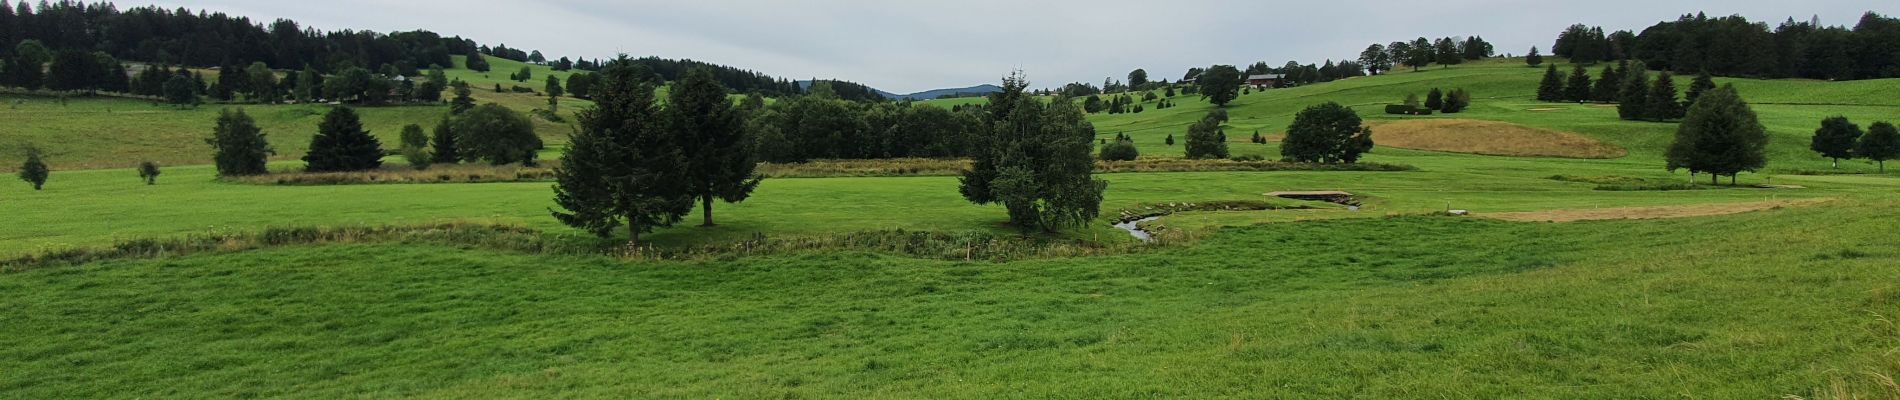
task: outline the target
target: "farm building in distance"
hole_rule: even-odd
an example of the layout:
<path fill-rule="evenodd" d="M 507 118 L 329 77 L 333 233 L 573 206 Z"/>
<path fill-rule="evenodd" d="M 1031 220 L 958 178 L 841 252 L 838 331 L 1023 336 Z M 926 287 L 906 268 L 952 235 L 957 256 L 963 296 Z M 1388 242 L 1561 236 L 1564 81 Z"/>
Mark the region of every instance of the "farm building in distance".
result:
<path fill-rule="evenodd" d="M 1256 89 L 1265 89 L 1278 87 L 1279 82 L 1285 79 L 1285 74 L 1263 74 L 1259 75 L 1250 75 L 1247 79 L 1246 84 Z"/>

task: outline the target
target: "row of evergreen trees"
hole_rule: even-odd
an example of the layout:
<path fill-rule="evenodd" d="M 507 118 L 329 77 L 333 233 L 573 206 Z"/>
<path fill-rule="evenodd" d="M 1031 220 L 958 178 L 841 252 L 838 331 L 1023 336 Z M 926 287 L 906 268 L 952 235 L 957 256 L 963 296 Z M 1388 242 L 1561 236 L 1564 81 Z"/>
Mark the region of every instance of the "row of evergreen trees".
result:
<path fill-rule="evenodd" d="M 1716 88 L 1713 77 L 1706 73 L 1700 74 L 1692 81 L 1685 98 L 1679 99 L 1679 93 L 1672 74 L 1667 71 L 1660 72 L 1652 83 L 1648 70 L 1642 62 L 1621 61 L 1615 64 L 1606 65 L 1594 81 L 1583 66 L 1577 65 L 1566 80 L 1553 64 L 1548 67 L 1537 93 L 1537 100 L 1559 102 L 1596 102 L 1617 104 L 1619 117 L 1626 120 L 1667 121 L 1683 118 L 1687 109 L 1705 94 Z"/>
<path fill-rule="evenodd" d="M 1557 39 L 1551 54 L 1585 64 L 1601 61 L 1640 60 L 1652 69 L 1676 71 L 1704 71 L 1721 76 L 1782 78 L 1791 77 L 1840 80 L 1900 77 L 1900 36 L 1900 20 L 1868 11 L 1851 27 L 1822 25 L 1818 20 L 1796 21 L 1791 18 L 1774 27 L 1739 16 L 1712 17 L 1699 13 L 1656 24 L 1637 33 L 1625 30 L 1606 34 L 1602 28 L 1578 24 L 1565 29 Z"/>
<path fill-rule="evenodd" d="M 416 169 L 425 169 L 434 164 L 484 161 L 495 165 L 514 164 L 533 165 L 537 154 L 544 146 L 529 120 L 519 113 L 500 105 L 491 103 L 476 107 L 454 108 L 435 128 L 433 142 L 423 134 L 421 126 L 411 125 L 404 127 L 398 152 Z M 306 172 L 352 172 L 373 170 L 382 167 L 382 158 L 387 155 L 380 140 L 363 127 L 360 116 L 350 107 L 338 106 L 325 114 L 303 157 Z M 225 109 L 219 116 L 211 138 L 206 141 L 214 150 L 213 160 L 220 177 L 268 174 L 266 163 L 275 150 L 252 118 L 240 109 Z"/>

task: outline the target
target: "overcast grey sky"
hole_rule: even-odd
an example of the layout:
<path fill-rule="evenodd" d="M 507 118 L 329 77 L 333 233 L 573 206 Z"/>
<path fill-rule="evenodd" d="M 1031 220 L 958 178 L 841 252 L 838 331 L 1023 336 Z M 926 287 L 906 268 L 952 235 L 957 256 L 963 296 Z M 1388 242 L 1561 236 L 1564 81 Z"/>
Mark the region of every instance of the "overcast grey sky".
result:
<path fill-rule="evenodd" d="M 417 0 L 397 1 L 361 0 L 301 1 L 209 0 L 156 2 L 160 6 L 200 8 L 248 16 L 260 21 L 289 18 L 320 29 L 427 30 L 559 56 L 607 58 L 619 53 L 693 59 L 746 68 L 794 79 L 817 77 L 852 80 L 897 93 L 992 83 L 1013 69 L 1024 70 L 1037 88 L 1077 81 L 1100 83 L 1106 76 L 1121 79 L 1133 68 L 1146 68 L 1154 79 L 1178 79 L 1188 67 L 1265 61 L 1277 66 L 1291 60 L 1309 63 L 1353 57 L 1367 45 L 1412 38 L 1481 35 L 1503 52 L 1522 54 L 1533 44 L 1546 50 L 1561 29 L 1577 22 L 1638 31 L 1656 22 L 1701 10 L 1713 15 L 1741 14 L 1753 20 L 1819 17 L 1825 25 L 1852 25 L 1866 11 L 1897 15 L 1900 2 L 1822 0 L 1638 1 L 1616 0 L 1580 1 L 1446 0 L 1415 2 L 1344 0 L 1295 2 L 1184 0 L 1180 1 L 838 0 L 780 1 L 691 0 L 657 1 L 560 0 L 536 1 Z"/>

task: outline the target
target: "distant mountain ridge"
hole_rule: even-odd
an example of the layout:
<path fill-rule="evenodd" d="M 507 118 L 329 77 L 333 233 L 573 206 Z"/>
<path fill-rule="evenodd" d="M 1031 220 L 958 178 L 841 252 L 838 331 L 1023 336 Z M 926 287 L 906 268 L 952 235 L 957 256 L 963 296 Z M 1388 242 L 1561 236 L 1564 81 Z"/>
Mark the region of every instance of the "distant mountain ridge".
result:
<path fill-rule="evenodd" d="M 984 84 L 974 86 L 958 88 L 935 89 L 907 94 L 899 94 L 873 88 L 865 87 L 885 98 L 893 100 L 928 100 L 940 98 L 946 96 L 978 96 L 1002 91 L 1001 87 L 991 84 Z M 801 89 L 809 89 L 812 81 L 807 80 L 796 81 Z"/>

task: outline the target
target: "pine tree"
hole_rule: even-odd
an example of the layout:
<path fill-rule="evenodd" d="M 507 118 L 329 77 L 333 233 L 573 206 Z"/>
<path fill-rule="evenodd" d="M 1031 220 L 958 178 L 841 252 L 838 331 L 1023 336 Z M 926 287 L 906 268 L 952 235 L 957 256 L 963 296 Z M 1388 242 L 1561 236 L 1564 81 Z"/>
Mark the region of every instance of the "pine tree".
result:
<path fill-rule="evenodd" d="M 1646 104 L 1650 88 L 1647 71 L 1643 63 L 1632 63 L 1631 68 L 1623 74 L 1623 82 L 1619 92 L 1617 109 L 1620 118 L 1624 120 L 1639 120 L 1644 118 L 1648 108 Z"/>
<path fill-rule="evenodd" d="M 306 170 L 310 172 L 345 172 L 370 170 L 380 167 L 383 154 L 379 140 L 363 129 L 360 118 L 351 108 L 338 106 L 326 114 L 310 144 L 308 152 L 303 158 L 306 163 Z"/>
<path fill-rule="evenodd" d="M 1539 52 L 1538 48 L 1533 46 L 1526 58 L 1526 61 L 1529 66 L 1534 67 L 1540 66 L 1544 62 L 1543 57 Z"/>
<path fill-rule="evenodd" d="M 1677 99 L 1677 89 L 1673 83 L 1672 77 L 1669 72 L 1665 71 L 1660 73 L 1644 101 L 1645 105 L 1645 118 L 1654 121 L 1667 121 L 1682 118 L 1684 111 Z"/>
<path fill-rule="evenodd" d="M 1720 176 L 1730 176 L 1732 185 L 1739 172 L 1752 172 L 1764 166 L 1766 161 L 1765 151 L 1768 139 L 1764 128 L 1751 108 L 1740 97 L 1732 85 L 1727 85 L 1707 93 L 1689 110 L 1680 125 L 1674 141 L 1666 152 L 1667 167 L 1671 172 L 1684 168 L 1694 173 L 1711 173 L 1711 184 Z"/>
<path fill-rule="evenodd" d="M 1703 94 L 1716 88 L 1716 86 L 1711 75 L 1705 71 L 1697 76 L 1692 82 L 1688 89 L 1687 95 L 1684 100 L 1684 109 L 1688 108 Z"/>
<path fill-rule="evenodd" d="M 1173 135 L 1169 134 L 1165 139 L 1164 143 L 1169 146 L 1171 146 L 1175 145 L 1175 139 Z"/>
<path fill-rule="evenodd" d="M 1424 105 L 1427 109 L 1434 110 L 1442 110 L 1445 104 L 1443 98 L 1444 95 L 1439 88 L 1432 88 L 1427 94 Z"/>
<path fill-rule="evenodd" d="M 1815 131 L 1811 139 L 1811 150 L 1831 159 L 1834 168 L 1838 168 L 1840 159 L 1855 159 L 1854 151 L 1860 139 L 1864 133 L 1859 126 L 1853 123 L 1847 118 L 1843 116 L 1835 116 L 1823 120 L 1819 129 Z"/>
<path fill-rule="evenodd" d="M 466 82 L 457 79 L 452 85 L 454 88 L 454 97 L 451 101 L 450 106 L 451 115 L 460 115 L 475 107 L 475 103 L 471 96 L 472 92 L 469 86 Z"/>
<path fill-rule="evenodd" d="M 744 202 L 763 179 L 755 172 L 757 161 L 752 151 L 751 138 L 743 127 L 742 115 L 728 98 L 727 89 L 716 81 L 709 68 L 693 68 L 673 86 L 665 113 L 669 131 L 678 136 L 675 140 L 682 144 L 682 152 L 687 162 L 689 192 L 700 200 L 704 226 L 714 226 L 713 207 L 715 198 L 730 203 Z"/>
<path fill-rule="evenodd" d="M 598 74 L 600 79 L 591 91 L 597 106 L 580 111 L 578 118 L 581 127 L 572 134 L 561 164 L 556 170 L 555 202 L 563 211 L 554 211 L 553 216 L 565 224 L 606 238 L 623 223 L 627 227 L 630 245 L 639 245 L 639 234 L 675 224 L 691 211 L 693 203 L 684 172 L 686 163 L 677 144 L 661 129 L 662 118 L 655 106 L 654 87 L 644 79 L 649 72 L 624 56 L 606 65 Z"/>
<path fill-rule="evenodd" d="M 1866 135 L 1862 136 L 1854 151 L 1859 157 L 1878 162 L 1880 173 L 1885 173 L 1884 162 L 1890 160 L 1900 158 L 1900 130 L 1897 130 L 1894 124 L 1883 122 L 1876 122 L 1870 126 Z"/>
<path fill-rule="evenodd" d="M 1582 65 L 1575 66 L 1566 86 L 1565 85 L 1564 98 L 1567 101 L 1571 101 L 1581 103 L 1589 101 L 1591 97 L 1591 78 Z"/>
<path fill-rule="evenodd" d="M 212 137 L 205 141 L 215 150 L 214 161 L 219 175 L 226 177 L 263 174 L 268 172 L 266 168 L 267 157 L 276 153 L 268 144 L 265 136 L 250 117 L 241 110 L 224 109 L 218 118 Z"/>
<path fill-rule="evenodd" d="M 432 130 L 432 140 L 431 161 L 435 164 L 457 164 L 460 160 L 459 147 L 456 142 L 456 136 L 453 131 L 451 117 L 446 114 Z"/>
<path fill-rule="evenodd" d="M 1620 91 L 1622 81 L 1620 73 L 1615 64 L 1611 64 L 1604 67 L 1595 84 L 1591 98 L 1595 101 L 1608 103 L 1616 101 Z M 1627 68 L 1627 63 L 1622 64 Z"/>
<path fill-rule="evenodd" d="M 1537 100 L 1552 102 L 1559 102 L 1564 100 L 1564 82 L 1562 76 L 1558 71 L 1556 65 L 1552 64 L 1548 68 L 1543 79 L 1540 84 L 1537 94 Z"/>
<path fill-rule="evenodd" d="M 24 150 L 25 160 L 20 168 L 18 176 L 21 180 L 30 184 L 36 192 L 42 189 L 50 174 L 50 170 L 42 159 L 42 152 L 37 146 L 27 145 Z"/>

